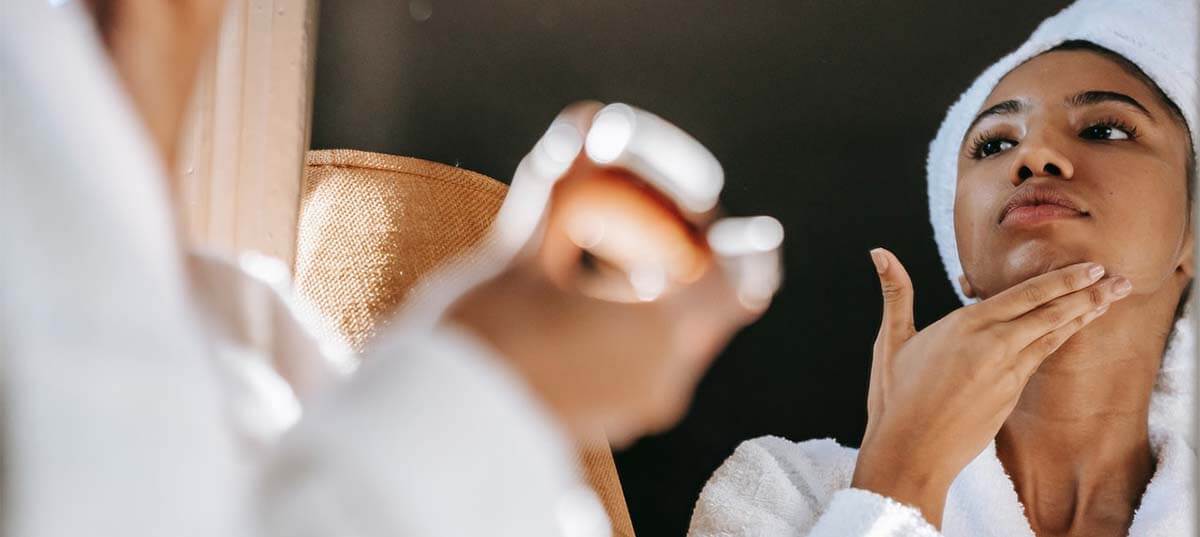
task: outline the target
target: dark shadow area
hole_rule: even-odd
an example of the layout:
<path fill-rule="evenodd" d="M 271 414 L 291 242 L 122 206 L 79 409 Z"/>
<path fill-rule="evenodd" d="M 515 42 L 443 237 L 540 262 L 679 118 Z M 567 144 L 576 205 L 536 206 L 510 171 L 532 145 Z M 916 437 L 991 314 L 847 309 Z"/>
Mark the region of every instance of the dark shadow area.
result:
<path fill-rule="evenodd" d="M 827 436 L 857 446 L 863 429 L 870 351 L 881 312 L 876 279 L 867 251 L 874 246 L 888 246 L 906 263 L 916 285 L 918 326 L 932 322 L 958 305 L 938 259 L 927 218 L 924 167 L 928 144 L 947 109 L 980 71 L 1023 41 L 1039 21 L 1069 3 L 1023 0 L 1001 3 L 939 1 L 891 2 L 832 0 L 782 2 L 654 1 L 547 1 L 345 0 L 322 2 L 312 147 L 363 149 L 451 163 L 505 180 L 561 107 L 582 98 L 627 102 L 651 110 L 688 130 L 716 154 L 726 170 L 725 204 L 733 214 L 767 213 L 782 219 L 787 231 L 785 287 L 768 316 L 741 334 L 704 377 L 688 416 L 677 428 L 639 442 L 616 457 L 635 529 L 642 536 L 684 535 L 693 504 L 705 480 L 740 441 L 766 433 L 800 440 Z"/>

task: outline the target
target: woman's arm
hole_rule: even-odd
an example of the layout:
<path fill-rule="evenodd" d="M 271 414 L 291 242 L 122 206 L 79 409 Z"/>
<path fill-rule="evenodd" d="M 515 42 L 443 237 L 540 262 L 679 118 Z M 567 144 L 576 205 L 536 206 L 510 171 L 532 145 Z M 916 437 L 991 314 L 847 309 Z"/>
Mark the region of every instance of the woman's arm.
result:
<path fill-rule="evenodd" d="M 307 406 L 305 418 L 282 441 L 266 462 L 267 472 L 258 496 L 256 535 L 306 537 L 339 535 L 376 536 L 411 535 L 436 536 L 478 535 L 535 537 L 563 534 L 563 518 L 569 515 L 571 523 L 606 528 L 608 523 L 601 505 L 578 477 L 568 435 L 515 371 L 470 333 L 452 326 L 441 326 L 426 334 L 393 333 L 382 336 L 352 379 Z"/>

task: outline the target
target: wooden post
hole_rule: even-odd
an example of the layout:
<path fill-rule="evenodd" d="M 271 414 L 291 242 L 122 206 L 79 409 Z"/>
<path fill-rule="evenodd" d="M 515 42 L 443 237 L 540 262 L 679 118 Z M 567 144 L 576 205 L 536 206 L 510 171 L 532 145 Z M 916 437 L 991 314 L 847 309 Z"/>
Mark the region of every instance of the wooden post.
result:
<path fill-rule="evenodd" d="M 215 47 L 202 66 L 185 127 L 176 173 L 179 182 L 190 243 L 231 255 L 252 249 L 292 265 L 305 156 L 309 143 L 317 11 L 317 0 L 231 0 Z"/>

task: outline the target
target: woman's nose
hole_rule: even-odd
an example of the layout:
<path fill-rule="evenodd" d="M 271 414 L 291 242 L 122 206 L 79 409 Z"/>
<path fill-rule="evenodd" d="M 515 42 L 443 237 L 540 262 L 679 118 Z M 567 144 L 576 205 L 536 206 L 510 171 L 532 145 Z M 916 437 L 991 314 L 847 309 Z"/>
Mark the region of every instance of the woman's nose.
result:
<path fill-rule="evenodd" d="M 1072 179 L 1074 171 L 1073 165 L 1065 155 L 1046 144 L 1022 144 L 1017 148 L 1021 151 L 1014 164 L 1009 178 L 1014 186 L 1018 186 L 1027 180 L 1035 176 L 1057 177 L 1064 179 Z"/>

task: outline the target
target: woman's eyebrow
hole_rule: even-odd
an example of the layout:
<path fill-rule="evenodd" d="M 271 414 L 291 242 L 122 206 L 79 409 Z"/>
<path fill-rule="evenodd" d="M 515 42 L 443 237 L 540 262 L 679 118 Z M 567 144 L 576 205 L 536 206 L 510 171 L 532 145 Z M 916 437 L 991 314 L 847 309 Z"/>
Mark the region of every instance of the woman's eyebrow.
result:
<path fill-rule="evenodd" d="M 1022 101 L 1014 100 L 1006 100 L 990 107 L 982 111 L 973 119 L 966 132 L 970 132 L 976 124 L 986 117 L 990 116 L 1009 115 L 1018 113 L 1023 111 L 1029 106 Z"/>
<path fill-rule="evenodd" d="M 1064 100 L 1068 106 L 1077 107 L 1108 102 L 1122 103 L 1135 109 L 1153 122 L 1155 119 L 1148 109 L 1135 99 L 1127 95 L 1121 93 L 1110 91 L 1093 90 L 1081 92 Z"/>

